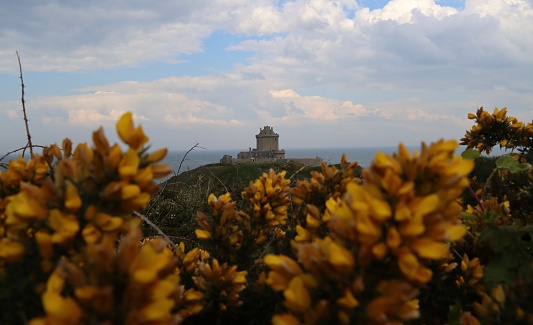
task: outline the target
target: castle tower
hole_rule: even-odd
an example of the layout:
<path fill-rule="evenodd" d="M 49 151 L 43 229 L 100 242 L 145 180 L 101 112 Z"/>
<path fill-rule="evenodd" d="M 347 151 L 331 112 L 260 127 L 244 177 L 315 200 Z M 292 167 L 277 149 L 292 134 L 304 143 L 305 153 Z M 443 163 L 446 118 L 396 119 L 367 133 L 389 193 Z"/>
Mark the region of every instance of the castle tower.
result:
<path fill-rule="evenodd" d="M 273 128 L 269 126 L 265 126 L 264 128 L 260 129 L 260 133 L 256 135 L 257 147 L 256 147 L 258 151 L 279 151 L 279 145 L 278 141 L 279 135 L 273 131 Z"/>

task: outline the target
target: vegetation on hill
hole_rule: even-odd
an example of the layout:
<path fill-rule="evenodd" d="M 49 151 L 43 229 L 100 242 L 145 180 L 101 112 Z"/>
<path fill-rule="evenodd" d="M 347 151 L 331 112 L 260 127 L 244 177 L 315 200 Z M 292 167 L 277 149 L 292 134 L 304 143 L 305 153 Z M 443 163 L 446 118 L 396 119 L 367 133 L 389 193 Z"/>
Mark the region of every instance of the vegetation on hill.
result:
<path fill-rule="evenodd" d="M 159 192 L 153 196 L 148 207 L 143 213 L 151 220 L 166 234 L 171 238 L 188 242 L 194 242 L 196 238 L 194 232 L 197 226 L 196 217 L 198 211 L 207 213 L 211 210 L 206 203 L 210 194 L 218 196 L 229 193 L 239 209 L 245 204 L 242 199 L 241 194 L 244 189 L 249 186 L 251 181 L 259 178 L 264 173 L 268 173 L 271 169 L 277 173 L 284 171 L 293 186 L 299 180 L 310 179 L 312 172 L 321 172 L 321 166 L 306 166 L 296 162 L 283 163 L 277 162 L 260 163 L 238 164 L 233 165 L 221 164 L 210 164 L 176 175 L 161 183 Z M 145 235 L 150 236 L 158 234 L 155 229 L 144 223 L 143 231 Z M 358 167 L 355 174 L 360 177 L 362 167 Z"/>

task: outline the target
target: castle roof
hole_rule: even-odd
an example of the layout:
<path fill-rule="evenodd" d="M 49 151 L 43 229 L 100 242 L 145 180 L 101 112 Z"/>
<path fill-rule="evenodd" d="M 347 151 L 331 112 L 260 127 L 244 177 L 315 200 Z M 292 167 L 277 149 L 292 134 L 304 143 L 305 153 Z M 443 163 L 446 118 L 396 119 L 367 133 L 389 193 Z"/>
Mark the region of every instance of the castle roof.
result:
<path fill-rule="evenodd" d="M 273 127 L 269 126 L 264 126 L 264 128 L 260 128 L 260 130 L 259 134 L 256 135 L 256 137 L 269 136 L 279 136 L 278 134 L 273 131 Z"/>

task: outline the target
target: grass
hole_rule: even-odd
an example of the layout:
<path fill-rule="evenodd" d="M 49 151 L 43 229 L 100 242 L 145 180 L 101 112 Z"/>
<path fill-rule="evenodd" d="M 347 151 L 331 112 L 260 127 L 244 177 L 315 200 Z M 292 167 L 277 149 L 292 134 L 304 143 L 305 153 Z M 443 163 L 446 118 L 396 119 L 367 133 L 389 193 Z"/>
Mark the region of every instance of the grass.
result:
<path fill-rule="evenodd" d="M 294 182 L 310 178 L 312 171 L 321 171 L 321 166 L 308 167 L 296 162 L 284 163 L 271 162 L 267 163 L 255 163 L 230 165 L 222 164 L 212 164 L 199 167 L 172 177 L 160 184 L 160 192 L 153 197 L 149 205 L 142 213 L 147 217 L 175 242 L 183 241 L 191 244 L 196 245 L 194 229 L 197 229 L 196 216 L 198 210 L 209 214 L 208 196 L 212 193 L 218 196 L 229 192 L 236 203 L 238 209 L 242 207 L 241 193 L 249 184 L 271 169 L 277 172 L 286 171 L 285 177 Z M 145 236 L 152 236 L 157 235 L 156 231 L 144 224 L 143 229 Z"/>

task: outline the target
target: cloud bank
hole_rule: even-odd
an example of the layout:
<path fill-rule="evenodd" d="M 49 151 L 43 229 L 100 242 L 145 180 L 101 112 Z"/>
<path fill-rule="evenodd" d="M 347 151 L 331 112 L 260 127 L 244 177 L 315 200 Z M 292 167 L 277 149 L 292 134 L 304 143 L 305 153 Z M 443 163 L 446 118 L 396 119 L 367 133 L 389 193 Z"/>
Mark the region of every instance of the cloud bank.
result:
<path fill-rule="evenodd" d="M 4 5 L 5 18 L 0 23 L 0 76 L 16 76 L 18 67 L 14 63 L 14 50 L 20 50 L 27 73 L 72 75 L 89 72 L 114 71 L 119 75 L 129 69 L 120 82 L 98 83 L 78 89 L 50 90 L 50 94 L 27 98 L 35 138 L 54 143 L 67 135 L 82 141 L 89 131 L 103 124 L 109 132 L 121 112 L 132 111 L 158 146 L 183 149 L 199 141 L 203 146 L 223 148 L 248 148 L 259 126 L 274 125 L 278 133 L 287 134 L 285 147 L 396 145 L 400 141 L 415 144 L 444 137 L 460 138 L 470 124 L 465 115 L 482 105 L 488 108 L 508 106 L 511 114 L 523 120 L 531 119 L 533 56 L 533 4 L 524 0 L 466 0 L 462 7 L 450 7 L 433 0 L 391 0 L 382 8 L 372 10 L 355 1 L 308 0 L 280 1 L 269 0 L 168 1 L 147 4 L 141 1 L 94 1 L 89 4 L 68 1 L 14 2 Z M 198 67 L 195 74 L 180 73 L 180 67 L 196 65 L 194 58 L 201 54 L 214 63 L 224 57 L 245 54 L 230 67 L 211 71 Z M 18 135 L 13 123 L 20 123 L 20 104 L 15 100 L 0 100 L 0 128 Z M 210 52 L 208 45 L 219 32 L 236 36 L 219 52 Z M 135 78 L 135 73 L 143 74 L 143 65 L 161 67 L 151 78 Z M 0 144 L 4 150 L 13 145 L 11 136 Z"/>

